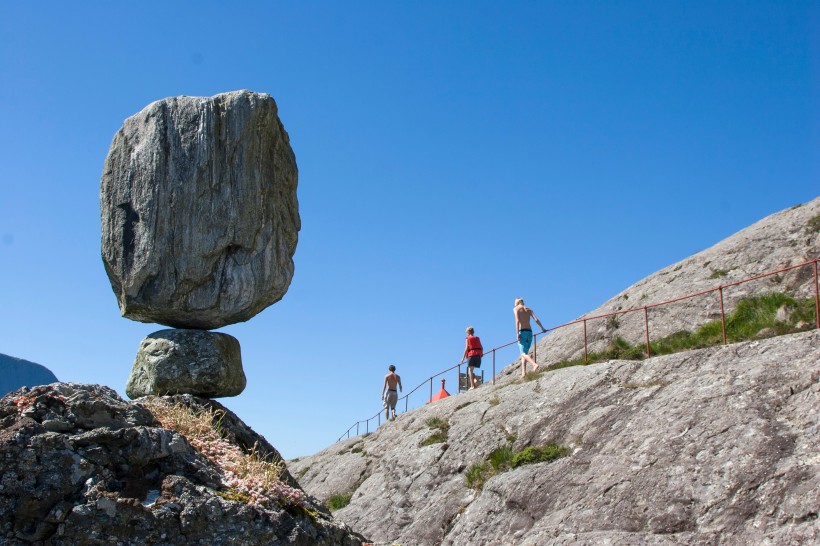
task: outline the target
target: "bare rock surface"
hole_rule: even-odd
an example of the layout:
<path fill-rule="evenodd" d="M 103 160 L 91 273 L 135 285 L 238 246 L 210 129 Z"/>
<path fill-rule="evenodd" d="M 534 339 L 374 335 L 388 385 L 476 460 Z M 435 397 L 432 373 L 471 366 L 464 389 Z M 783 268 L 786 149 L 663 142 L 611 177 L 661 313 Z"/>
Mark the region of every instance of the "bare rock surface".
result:
<path fill-rule="evenodd" d="M 167 329 L 150 334 L 141 343 L 126 388 L 126 394 L 133 399 L 150 395 L 190 394 L 206 398 L 238 396 L 246 387 L 246 378 L 242 367 L 240 345 L 237 339 L 225 333 L 188 329 Z"/>
<path fill-rule="evenodd" d="M 456 395 L 403 414 L 369 435 L 342 441 L 314 455 L 290 461 L 288 467 L 306 491 L 322 500 L 335 494 L 352 493 L 351 502 L 333 515 L 376 542 L 415 545 L 586 545 L 613 544 L 658 545 L 815 544 L 820 542 L 820 334 L 817 330 L 634 361 L 615 361 L 550 371 L 532 380 L 514 380 Z M 485 462 L 492 451 L 509 445 L 514 452 L 551 443 L 567 447 L 570 454 L 553 461 L 525 465 L 493 475 L 481 488 L 468 487 L 466 476 L 475 465 Z M 445 423 L 445 441 L 423 445 Z"/>
<path fill-rule="evenodd" d="M 634 284 L 579 319 L 633 309 L 637 311 L 611 318 L 588 320 L 587 325 L 588 351 L 601 351 L 618 336 L 634 344 L 643 343 L 646 335 L 643 307 L 726 285 L 744 279 L 802 263 L 820 257 L 820 223 L 815 219 L 820 213 L 820 196 L 812 201 L 774 214 L 729 237 L 709 248 L 657 272 Z M 656 340 L 680 331 L 693 331 L 703 324 L 720 319 L 720 294 L 716 291 L 672 304 L 648 309 L 650 338 Z M 781 292 L 802 298 L 813 297 L 814 270 L 810 265 L 777 275 L 723 289 L 725 312 L 730 312 L 739 299 L 764 293 Z M 537 362 L 547 364 L 584 357 L 584 325 L 580 323 L 556 330 L 539 338 L 536 350 Z M 513 363 L 501 372 L 505 378 L 514 378 L 521 365 Z"/>
<path fill-rule="evenodd" d="M 307 508 L 284 505 L 271 508 L 228 499 L 218 493 L 225 490 L 225 470 L 204 457 L 182 434 L 161 427 L 144 405 L 123 401 L 114 391 L 104 386 L 57 383 L 30 389 L 24 388 L 0 398 L 0 543 L 6 545 L 48 544 L 56 546 L 93 545 L 190 545 L 205 546 L 226 544 L 259 545 L 361 545 L 363 538 L 333 520 L 324 507 L 307 497 Z M 225 412 L 221 425 L 242 448 L 256 447 L 257 453 L 268 460 L 282 460 L 277 451 L 219 403 L 183 394 L 166 399 L 198 409 L 214 408 Z M 282 480 L 297 485 L 286 470 Z"/>
<path fill-rule="evenodd" d="M 104 165 L 100 191 L 103 261 L 123 316 L 141 322 L 154 322 L 174 327 L 211 329 L 247 320 L 284 296 L 294 273 L 293 261 L 300 225 L 297 197 L 297 166 L 288 135 L 278 117 L 276 102 L 268 95 L 239 90 L 210 97 L 173 97 L 155 102 L 127 120 L 115 136 Z"/>

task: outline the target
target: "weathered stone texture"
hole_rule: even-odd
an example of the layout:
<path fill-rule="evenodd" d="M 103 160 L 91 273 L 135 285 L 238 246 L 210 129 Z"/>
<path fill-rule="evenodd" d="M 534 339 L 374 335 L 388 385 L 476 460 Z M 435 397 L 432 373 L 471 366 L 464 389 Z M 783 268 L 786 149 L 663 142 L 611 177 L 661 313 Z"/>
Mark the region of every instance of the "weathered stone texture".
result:
<path fill-rule="evenodd" d="M 19 390 L 0 400 L 0 545 L 19 546 L 35 543 L 62 546 L 119 544 L 125 546 L 141 546 L 147 544 L 205 546 L 235 544 L 246 546 L 293 545 L 350 546 L 362 544 L 362 537 L 334 522 L 325 508 L 308 497 L 308 510 L 268 509 L 223 498 L 217 491 L 225 491 L 225 472 L 195 450 L 184 436 L 159 426 L 152 414 L 138 403 L 127 403 L 106 387 L 65 383 Z M 279 453 L 220 404 L 186 395 L 168 398 L 198 410 L 210 408 L 226 412 L 221 427 L 243 447 L 256 446 L 257 453 L 268 460 L 281 460 Z M 290 484 L 296 484 L 286 470 L 283 479 Z"/>
<path fill-rule="evenodd" d="M 306 491 L 323 500 L 334 494 L 354 492 L 350 504 L 333 515 L 377 542 L 395 541 L 403 545 L 579 545 L 616 544 L 657 545 L 814 544 L 820 542 L 820 457 L 820 332 L 813 331 L 635 361 L 615 361 L 548 372 L 533 380 L 489 385 L 404 413 L 372 434 L 340 442 L 315 455 L 289 462 L 289 467 Z M 572 448 L 571 455 L 553 462 L 527 465 L 495 475 L 479 491 L 466 486 L 466 471 L 509 442 L 516 451 L 553 442 Z M 432 417 L 449 423 L 446 442 L 420 446 L 435 431 L 428 425 Z"/>
<path fill-rule="evenodd" d="M 242 367 L 240 344 L 234 337 L 223 333 L 189 329 L 167 329 L 150 334 L 141 343 L 126 388 L 126 394 L 133 399 L 149 395 L 189 394 L 206 398 L 238 396 L 246 387 L 246 378 Z"/>
<path fill-rule="evenodd" d="M 239 91 L 209 97 L 173 97 L 153 103 L 126 121 L 114 138 L 104 165 L 101 183 L 102 258 L 123 316 L 134 320 L 158 323 L 174 327 L 211 329 L 246 320 L 282 298 L 291 282 L 300 221 L 297 198 L 297 167 L 288 136 L 278 117 L 276 104 L 270 95 Z"/>

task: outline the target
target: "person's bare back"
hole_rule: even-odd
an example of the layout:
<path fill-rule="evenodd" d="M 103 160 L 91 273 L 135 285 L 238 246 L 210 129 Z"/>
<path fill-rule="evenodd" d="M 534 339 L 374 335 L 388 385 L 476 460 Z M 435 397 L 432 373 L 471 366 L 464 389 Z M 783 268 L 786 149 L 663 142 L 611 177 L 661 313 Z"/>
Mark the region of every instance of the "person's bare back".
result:
<path fill-rule="evenodd" d="M 533 313 L 531 309 L 522 304 L 515 306 L 516 328 L 518 331 L 525 330 L 531 330 L 530 318 Z"/>
<path fill-rule="evenodd" d="M 385 380 L 388 389 L 395 391 L 400 383 L 400 376 L 394 372 L 390 372 L 385 376 Z"/>

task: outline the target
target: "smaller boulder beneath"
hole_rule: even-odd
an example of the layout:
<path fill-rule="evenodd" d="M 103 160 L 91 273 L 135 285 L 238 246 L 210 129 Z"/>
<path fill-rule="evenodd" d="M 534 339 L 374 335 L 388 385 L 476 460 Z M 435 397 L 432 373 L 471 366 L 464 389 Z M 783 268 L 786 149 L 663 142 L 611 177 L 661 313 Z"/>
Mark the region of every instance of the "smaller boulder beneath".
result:
<path fill-rule="evenodd" d="M 239 341 L 227 334 L 193 329 L 167 329 L 150 334 L 141 343 L 126 388 L 126 394 L 133 399 L 150 395 L 164 395 L 187 394 L 207 398 L 238 396 L 246 387 L 246 378 L 242 367 Z"/>

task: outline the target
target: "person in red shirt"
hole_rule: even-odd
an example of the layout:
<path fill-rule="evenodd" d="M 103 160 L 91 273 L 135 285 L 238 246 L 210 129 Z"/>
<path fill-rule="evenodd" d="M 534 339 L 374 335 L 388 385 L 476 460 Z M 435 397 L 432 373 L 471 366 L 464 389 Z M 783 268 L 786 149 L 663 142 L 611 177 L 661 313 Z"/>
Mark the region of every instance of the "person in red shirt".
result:
<path fill-rule="evenodd" d="M 469 359 L 468 362 L 468 378 L 470 386 L 468 390 L 471 390 L 477 387 L 477 381 L 474 372 L 474 368 L 480 368 L 483 354 L 483 349 L 479 337 L 475 336 L 473 327 L 471 326 L 466 329 L 467 335 L 465 349 L 463 355 L 462 361 Z"/>

